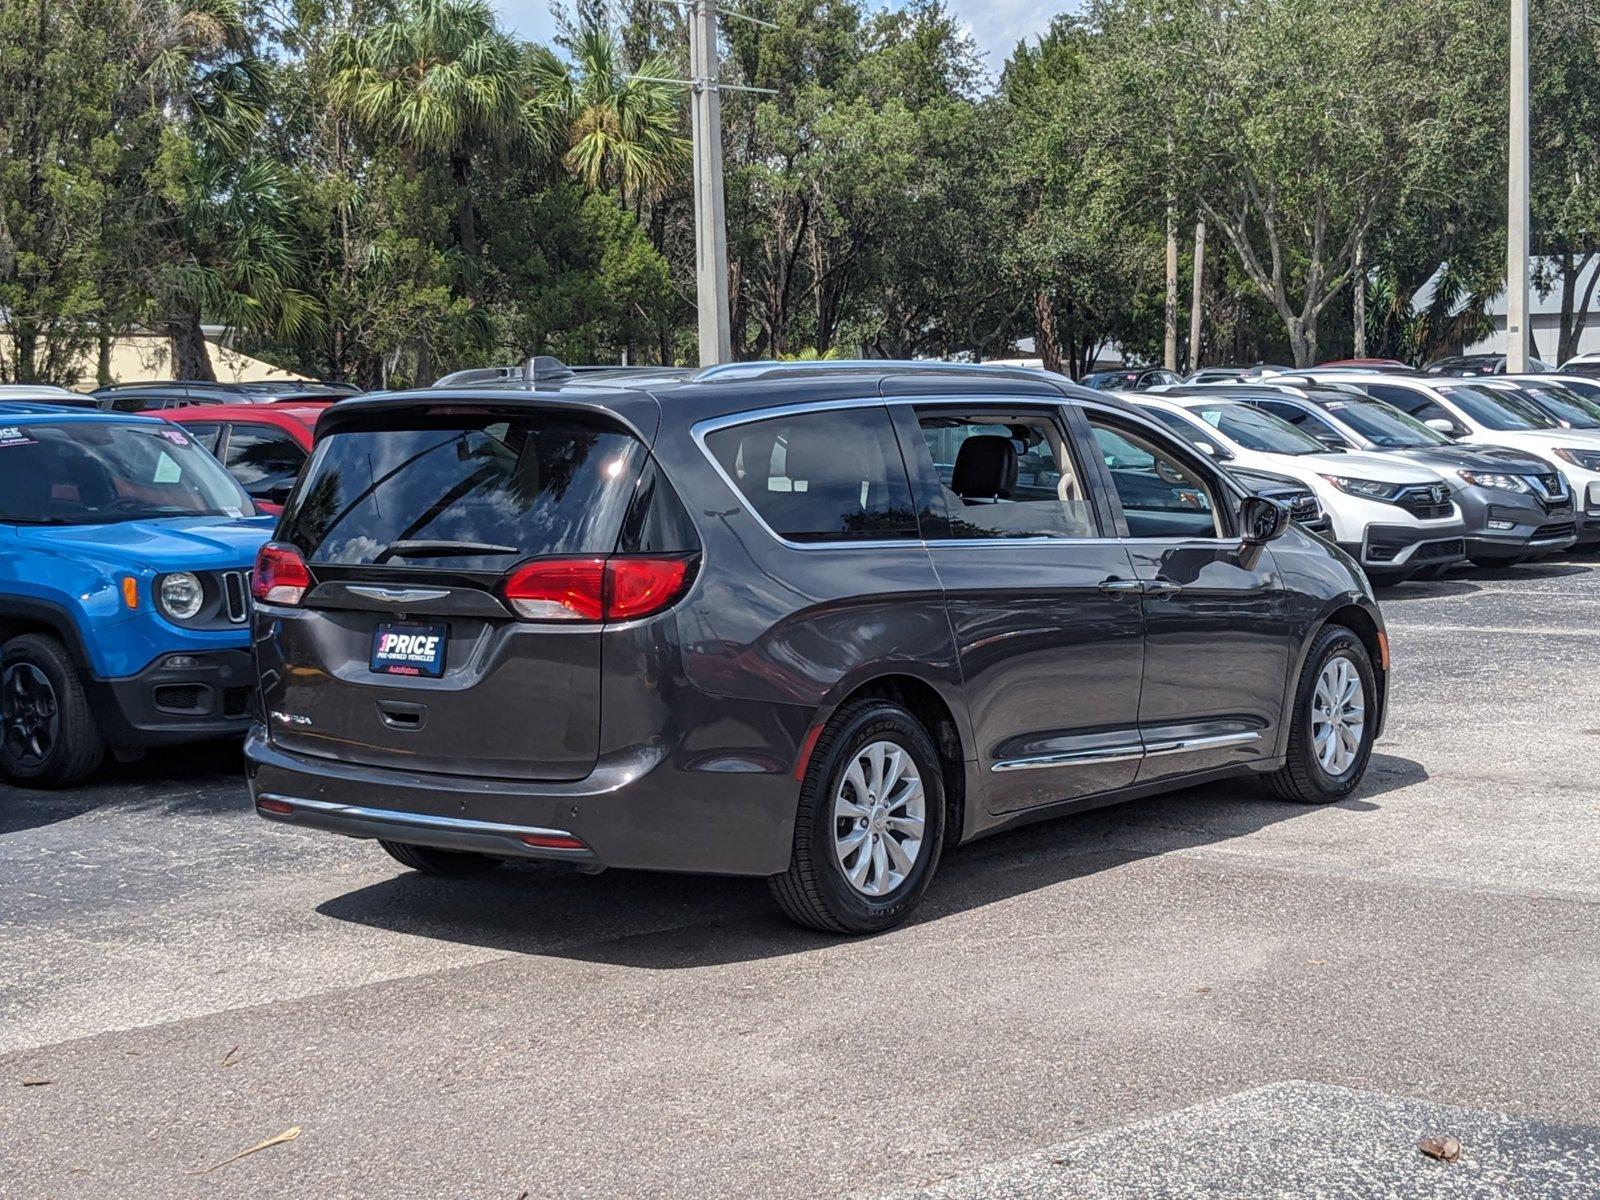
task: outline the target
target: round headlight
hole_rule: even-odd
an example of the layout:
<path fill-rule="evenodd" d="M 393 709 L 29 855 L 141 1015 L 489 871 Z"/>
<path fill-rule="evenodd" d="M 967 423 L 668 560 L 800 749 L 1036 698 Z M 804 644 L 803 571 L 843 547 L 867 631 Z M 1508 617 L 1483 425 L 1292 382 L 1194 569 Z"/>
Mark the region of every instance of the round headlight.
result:
<path fill-rule="evenodd" d="M 179 572 L 162 577 L 157 593 L 161 607 L 167 615 L 180 620 L 193 619 L 201 610 L 204 603 L 204 589 L 199 576 L 188 572 Z"/>

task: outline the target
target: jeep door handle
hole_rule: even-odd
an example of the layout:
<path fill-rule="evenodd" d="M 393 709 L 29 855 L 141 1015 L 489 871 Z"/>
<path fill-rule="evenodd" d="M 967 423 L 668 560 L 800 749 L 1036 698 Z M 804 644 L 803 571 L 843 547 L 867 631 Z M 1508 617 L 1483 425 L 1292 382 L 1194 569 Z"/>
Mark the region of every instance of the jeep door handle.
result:
<path fill-rule="evenodd" d="M 1183 585 L 1159 577 L 1143 583 L 1143 594 L 1158 599 L 1167 599 L 1183 591 Z"/>

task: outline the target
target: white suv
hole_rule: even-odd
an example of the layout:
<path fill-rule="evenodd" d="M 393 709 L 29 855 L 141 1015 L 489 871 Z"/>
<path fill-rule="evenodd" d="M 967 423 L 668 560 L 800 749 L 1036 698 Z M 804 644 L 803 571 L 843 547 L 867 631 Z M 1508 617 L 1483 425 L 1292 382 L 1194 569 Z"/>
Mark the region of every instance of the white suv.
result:
<path fill-rule="evenodd" d="M 1374 582 L 1393 583 L 1419 575 L 1438 575 L 1465 557 L 1465 524 L 1448 485 L 1437 472 L 1387 455 L 1334 451 L 1288 423 L 1226 396 L 1168 392 L 1155 396 L 1145 393 L 1124 397 L 1206 453 L 1230 466 L 1279 473 L 1303 482 L 1314 491 L 1332 526 L 1332 540 L 1358 561 Z"/>
<path fill-rule="evenodd" d="M 1511 447 L 1533 453 L 1556 468 L 1566 480 L 1573 495 L 1578 547 L 1600 544 L 1600 430 L 1563 428 L 1560 422 L 1531 401 L 1506 388 L 1491 386 L 1486 379 L 1379 377 L 1337 372 L 1312 371 L 1299 374 L 1320 381 L 1349 385 L 1405 411 L 1460 443 Z"/>

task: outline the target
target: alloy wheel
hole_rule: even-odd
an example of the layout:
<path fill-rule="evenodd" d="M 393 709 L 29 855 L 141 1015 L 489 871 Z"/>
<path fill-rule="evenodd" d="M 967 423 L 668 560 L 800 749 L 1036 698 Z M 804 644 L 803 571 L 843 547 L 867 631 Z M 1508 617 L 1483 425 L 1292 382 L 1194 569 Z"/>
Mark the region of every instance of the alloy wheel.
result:
<path fill-rule="evenodd" d="M 17 662 L 6 668 L 0 679 L 0 721 L 5 742 L 22 765 L 35 766 L 44 762 L 49 756 L 59 737 L 60 717 L 56 694 L 47 676 L 33 662 Z"/>
<path fill-rule="evenodd" d="M 926 794 L 920 774 L 909 751 L 892 741 L 878 740 L 861 747 L 851 759 L 836 791 L 834 803 L 835 853 L 850 885 L 861 894 L 876 898 L 892 893 L 911 873 L 919 857 L 924 837 Z"/>
<path fill-rule="evenodd" d="M 1320 766 L 1331 777 L 1338 778 L 1350 770 L 1360 753 L 1365 725 L 1365 690 L 1361 676 L 1354 662 L 1344 654 L 1336 654 L 1323 665 L 1312 699 L 1311 720 L 1313 746 Z"/>

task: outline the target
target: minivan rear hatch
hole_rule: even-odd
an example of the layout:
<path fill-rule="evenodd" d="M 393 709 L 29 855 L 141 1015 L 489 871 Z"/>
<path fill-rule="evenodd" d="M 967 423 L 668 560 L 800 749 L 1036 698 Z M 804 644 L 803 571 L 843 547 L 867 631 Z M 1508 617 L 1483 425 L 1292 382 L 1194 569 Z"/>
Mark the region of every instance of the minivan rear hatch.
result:
<path fill-rule="evenodd" d="M 271 740 L 288 750 L 357 763 L 481 777 L 556 781 L 582 779 L 596 764 L 600 728 L 602 627 L 598 622 L 520 621 L 502 596 L 508 573 L 532 560 L 590 562 L 613 553 L 649 460 L 637 434 L 603 414 L 555 404 L 388 406 L 330 423 L 279 523 L 277 541 L 298 549 L 313 579 L 300 604 L 257 629 L 264 702 Z"/>

